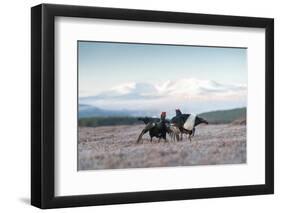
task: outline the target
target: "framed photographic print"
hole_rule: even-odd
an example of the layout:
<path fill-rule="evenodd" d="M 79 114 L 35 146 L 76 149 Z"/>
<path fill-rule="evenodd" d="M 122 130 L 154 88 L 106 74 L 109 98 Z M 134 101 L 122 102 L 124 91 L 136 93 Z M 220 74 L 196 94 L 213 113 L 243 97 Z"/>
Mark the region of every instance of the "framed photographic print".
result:
<path fill-rule="evenodd" d="M 31 8 L 31 69 L 32 83 L 31 198 L 32 205 L 42 208 L 52 208 L 97 205 L 146 202 L 249 195 L 272 194 L 274 187 L 274 20 L 269 18 L 244 17 L 110 8 L 43 4 Z"/>

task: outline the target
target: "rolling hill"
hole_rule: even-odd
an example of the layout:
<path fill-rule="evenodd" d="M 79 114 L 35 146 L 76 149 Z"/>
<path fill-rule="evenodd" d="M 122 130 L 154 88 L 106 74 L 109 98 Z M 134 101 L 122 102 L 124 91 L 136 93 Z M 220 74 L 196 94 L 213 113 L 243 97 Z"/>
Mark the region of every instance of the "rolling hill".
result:
<path fill-rule="evenodd" d="M 91 117 L 102 116 L 130 116 L 131 113 L 129 111 L 123 110 L 108 110 L 102 109 L 97 107 L 84 104 L 80 104 L 79 107 L 79 118 Z"/>
<path fill-rule="evenodd" d="M 207 112 L 199 114 L 199 116 L 203 117 L 205 119 L 210 123 L 218 124 L 219 123 L 231 123 L 238 119 L 241 120 L 242 119 L 246 120 L 246 109 L 245 107 L 243 108 L 239 108 L 227 110 L 222 110 Z"/>
<path fill-rule="evenodd" d="M 147 116 L 151 116 L 155 114 L 155 112 L 153 111 L 148 111 L 134 110 L 124 109 L 116 110 L 104 109 L 90 105 L 84 104 L 79 104 L 79 118 L 101 117 L 132 117 Z"/>

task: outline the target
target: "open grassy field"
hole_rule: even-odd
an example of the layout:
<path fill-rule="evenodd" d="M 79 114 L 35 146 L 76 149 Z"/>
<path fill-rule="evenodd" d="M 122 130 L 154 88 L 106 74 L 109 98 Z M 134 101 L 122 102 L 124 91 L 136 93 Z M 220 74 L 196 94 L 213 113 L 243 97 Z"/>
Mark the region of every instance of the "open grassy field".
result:
<path fill-rule="evenodd" d="M 202 165 L 229 164 L 233 164 L 246 163 L 246 125 L 219 124 L 221 125 L 201 125 L 196 128 L 196 133 L 191 142 L 185 136 L 183 141 L 175 142 L 168 137 L 168 142 L 162 140 L 158 143 L 158 139 L 154 138 L 153 142 L 149 142 L 149 134 L 144 135 L 142 142 L 137 145 L 136 140 L 144 125 L 127 125 L 96 127 L 79 127 L 78 155 L 78 170 L 109 169 L 134 168 L 159 167 Z"/>

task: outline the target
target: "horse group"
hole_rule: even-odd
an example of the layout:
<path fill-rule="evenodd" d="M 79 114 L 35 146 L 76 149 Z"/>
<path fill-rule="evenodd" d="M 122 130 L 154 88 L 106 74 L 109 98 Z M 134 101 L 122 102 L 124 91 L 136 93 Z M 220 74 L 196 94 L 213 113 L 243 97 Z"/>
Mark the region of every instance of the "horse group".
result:
<path fill-rule="evenodd" d="M 188 139 L 191 141 L 192 137 L 194 137 L 195 133 L 195 127 L 199 125 L 200 124 L 208 124 L 208 122 L 204 119 L 196 115 L 190 114 L 184 114 L 178 109 L 176 109 L 176 115 L 171 119 L 166 119 L 166 112 L 162 112 L 160 116 L 160 118 L 146 117 L 142 117 L 138 118 L 138 120 L 143 121 L 146 125 L 142 131 L 141 132 L 137 140 L 138 144 L 141 140 L 143 135 L 149 132 L 150 137 L 150 141 L 152 141 L 153 137 L 159 138 L 158 139 L 159 143 L 162 138 L 166 141 L 167 141 L 167 134 L 169 135 L 172 141 L 179 141 L 183 140 L 183 135 L 188 135 Z"/>

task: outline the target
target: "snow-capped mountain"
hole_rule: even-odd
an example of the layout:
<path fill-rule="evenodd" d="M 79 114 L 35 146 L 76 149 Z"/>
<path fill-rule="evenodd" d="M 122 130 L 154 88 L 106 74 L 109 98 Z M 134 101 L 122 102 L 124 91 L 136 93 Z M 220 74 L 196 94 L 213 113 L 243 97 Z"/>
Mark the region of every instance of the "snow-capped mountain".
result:
<path fill-rule="evenodd" d="M 224 84 L 210 80 L 204 80 L 192 78 L 183 78 L 185 79 L 171 80 L 163 82 L 151 83 L 135 82 L 131 82 L 115 86 L 94 96 L 82 97 L 79 98 L 79 104 L 87 104 L 110 109 L 135 109 L 156 110 L 160 108 L 164 110 L 170 109 L 170 108 L 187 106 L 196 109 L 200 104 L 202 109 L 203 105 L 206 109 L 202 110 L 211 110 L 214 108 L 206 106 L 212 104 L 213 106 L 222 105 L 217 108 L 237 107 L 245 105 L 246 101 L 247 88 L 246 85 Z"/>
<path fill-rule="evenodd" d="M 174 96 L 180 97 L 183 98 L 189 97 L 190 98 L 206 98 L 211 96 L 209 95 L 222 95 L 237 94 L 244 90 L 246 91 L 246 87 L 242 85 L 231 85 L 221 84 L 217 82 L 209 80 L 202 80 L 191 78 L 189 79 L 181 79 L 173 81 L 167 81 L 161 84 L 156 85 L 156 87 L 159 93 L 163 95 Z"/>
<path fill-rule="evenodd" d="M 245 85 L 239 85 L 221 84 L 217 82 L 209 80 L 202 80 L 191 78 L 187 79 L 182 79 L 171 81 L 169 80 L 158 84 L 144 83 L 131 82 L 115 86 L 97 95 L 83 98 L 84 100 L 89 99 L 109 99 L 113 98 L 122 99 L 133 99 L 144 98 L 167 97 L 171 96 L 174 97 L 187 98 L 185 97 L 194 98 L 207 98 L 211 95 L 221 96 L 234 95 L 240 95 L 244 93 L 247 89 Z"/>
<path fill-rule="evenodd" d="M 158 93 L 157 89 L 154 85 L 147 83 L 142 83 L 131 82 L 119 85 L 118 85 L 107 90 L 95 96 L 88 97 L 88 98 L 93 99 L 124 99 L 132 99 L 145 98 L 149 98 L 150 96 L 154 96 Z"/>

